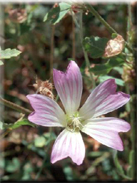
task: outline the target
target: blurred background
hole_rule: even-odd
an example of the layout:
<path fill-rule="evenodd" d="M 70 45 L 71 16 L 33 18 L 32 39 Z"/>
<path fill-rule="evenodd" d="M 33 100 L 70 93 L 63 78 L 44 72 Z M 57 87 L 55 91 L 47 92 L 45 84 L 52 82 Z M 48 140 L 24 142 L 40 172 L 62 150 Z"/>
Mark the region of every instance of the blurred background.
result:
<path fill-rule="evenodd" d="M 1 66 L 1 78 L 4 77 L 2 85 L 4 92 L 4 98 L 10 101 L 26 108 L 32 110 L 25 95 L 37 92 L 33 86 L 37 77 L 44 81 L 48 80 L 52 83 L 52 67 L 65 71 L 70 59 L 76 60 L 80 68 L 83 78 L 84 85 L 82 103 L 86 100 L 92 89 L 92 85 L 86 65 L 80 39 L 79 26 L 74 23 L 71 13 L 67 13 L 63 19 L 57 24 L 53 26 L 48 22 L 43 22 L 44 15 L 54 6 L 58 4 L 40 4 L 34 3 L 22 4 L 9 4 L 0 4 L 1 12 L 1 21 L 3 20 L 4 31 L 1 26 L 0 39 L 1 48 L 16 48 L 22 52 L 18 57 L 14 57 L 4 62 L 4 66 Z M 115 164 L 113 150 L 99 143 L 93 139 L 83 134 L 86 150 L 86 156 L 82 165 L 78 166 L 72 162 L 70 158 L 65 159 L 54 164 L 50 164 L 50 156 L 53 143 L 57 136 L 61 130 L 60 128 L 53 128 L 51 132 L 46 128 L 38 126 L 34 127 L 25 125 L 10 131 L 1 141 L 0 172 L 1 180 L 20 181 L 28 180 L 51 181 L 113 181 L 130 180 L 120 175 L 119 170 Z M 132 2 L 130 14 L 132 21 L 128 28 L 129 9 L 128 4 L 104 3 L 101 4 L 93 3 L 93 6 L 98 12 L 124 39 L 129 41 L 133 47 L 137 47 L 136 42 L 135 30 L 137 25 L 137 20 L 135 17 L 137 4 Z M 108 73 L 104 75 L 93 73 L 96 85 L 103 81 L 109 76 L 117 78 L 118 90 L 127 93 L 125 84 L 133 97 L 132 102 L 132 113 L 135 113 L 135 67 L 129 68 L 125 66 L 123 67 L 120 66 L 113 69 Z M 94 36 L 105 37 L 111 39 L 111 35 L 98 19 L 88 12 L 83 12 L 83 36 Z M 125 149 L 123 152 L 118 152 L 117 157 L 125 175 L 129 168 L 135 166 L 129 160 L 129 155 L 132 147 L 131 131 L 121 135 Z M 10 108 L 5 106 L 2 116 L 2 120 L 6 123 L 13 123 L 20 118 L 20 113 Z M 130 115 L 129 106 L 125 106 L 105 116 L 118 117 L 130 122 Z M 105 62 L 102 58 L 94 59 L 89 56 L 91 67 Z M 73 11 L 78 21 L 80 15 L 79 11 Z M 57 92 L 53 90 L 55 97 Z M 57 102 L 61 105 L 59 98 Z M 2 75 L 2 68 L 4 72 Z"/>

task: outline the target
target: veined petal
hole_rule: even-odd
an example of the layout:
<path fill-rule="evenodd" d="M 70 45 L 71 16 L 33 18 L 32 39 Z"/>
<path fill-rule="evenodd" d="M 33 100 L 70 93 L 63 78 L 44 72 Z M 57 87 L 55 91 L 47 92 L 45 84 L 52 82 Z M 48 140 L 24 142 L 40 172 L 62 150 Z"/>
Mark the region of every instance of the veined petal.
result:
<path fill-rule="evenodd" d="M 70 157 L 74 163 L 76 163 L 78 165 L 82 164 L 83 161 L 85 156 L 85 148 L 83 140 L 81 135 L 80 132 L 71 132 L 65 129 L 66 130 L 63 130 L 57 138 L 53 146 L 51 157 L 51 162 L 54 163 L 65 158 Z"/>
<path fill-rule="evenodd" d="M 90 95 L 83 106 L 81 108 L 79 112 L 81 113 L 79 114 L 85 118 L 83 119 L 88 119 L 90 118 L 97 117 L 103 114 L 106 114 L 115 110 L 121 107 L 127 103 L 130 99 L 130 95 L 126 94 L 122 92 L 116 92 L 116 87 L 115 80 L 113 79 L 108 79 L 95 88 Z"/>
<path fill-rule="evenodd" d="M 28 98 L 30 103 L 32 107 L 35 111 L 30 114 L 28 118 L 30 121 L 38 125 L 45 126 L 53 126 L 51 127 L 57 126 L 61 126 L 59 127 L 65 126 L 65 121 L 66 123 L 65 116 L 65 115 L 63 111 L 55 101 L 48 97 L 38 94 L 34 94 L 30 95 L 27 95 L 27 99 Z"/>
<path fill-rule="evenodd" d="M 79 67 L 78 66 L 75 61 L 71 61 L 68 67 L 66 72 L 64 73 L 55 69 L 53 71 L 53 76 L 55 87 L 61 100 L 63 104 L 67 114 L 72 114 L 77 111 L 78 107 L 79 108 L 82 92 L 83 85 L 82 82 L 82 78 Z"/>
<path fill-rule="evenodd" d="M 111 118 L 99 118 L 86 120 L 86 125 L 85 123 L 83 130 L 82 128 L 82 132 L 83 132 L 87 134 L 99 142 L 107 146 L 120 151 L 123 151 L 123 144 L 121 139 L 118 133 L 119 132 L 126 132 L 130 130 L 130 124 L 121 119 L 113 118 L 109 117 Z"/>

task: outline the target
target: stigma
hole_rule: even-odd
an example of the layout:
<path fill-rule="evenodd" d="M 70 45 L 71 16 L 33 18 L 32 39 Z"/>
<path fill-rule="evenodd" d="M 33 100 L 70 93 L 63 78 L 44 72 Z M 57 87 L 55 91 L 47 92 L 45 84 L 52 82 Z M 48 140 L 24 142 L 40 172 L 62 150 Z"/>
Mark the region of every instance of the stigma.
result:
<path fill-rule="evenodd" d="M 74 132 L 79 132 L 83 127 L 82 123 L 81 122 L 81 118 L 75 115 L 71 116 L 70 116 L 67 121 L 67 126 L 66 127 L 69 131 Z"/>

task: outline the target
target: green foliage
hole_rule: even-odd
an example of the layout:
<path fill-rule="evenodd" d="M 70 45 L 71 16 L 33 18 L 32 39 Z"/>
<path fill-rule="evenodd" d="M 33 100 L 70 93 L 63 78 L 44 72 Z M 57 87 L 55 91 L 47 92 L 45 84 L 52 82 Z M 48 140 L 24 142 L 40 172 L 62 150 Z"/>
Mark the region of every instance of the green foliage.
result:
<path fill-rule="evenodd" d="M 109 59 L 105 64 L 101 64 L 97 65 L 93 68 L 92 68 L 89 70 L 95 74 L 100 75 L 105 75 L 109 73 L 114 67 L 119 66 L 124 64 L 124 60 L 122 56 L 120 55 Z"/>
<path fill-rule="evenodd" d="M 24 119 L 19 120 L 12 124 L 8 124 L 6 123 L 0 122 L 0 129 L 8 129 L 13 130 L 20 127 L 20 126 L 24 125 L 28 125 L 34 127 L 35 125 L 27 120 L 27 119 L 24 118 Z"/>
<path fill-rule="evenodd" d="M 0 59 L 10 59 L 11 57 L 15 57 L 19 55 L 21 52 L 19 50 L 15 49 L 7 48 L 9 49 L 3 50 L 0 49 Z"/>
<path fill-rule="evenodd" d="M 46 145 L 47 145 L 52 141 L 56 139 L 56 136 L 54 132 L 51 132 L 43 134 L 46 139 Z"/>
<path fill-rule="evenodd" d="M 127 174 L 129 177 L 133 177 L 134 175 L 133 176 L 134 172 L 134 167 L 135 169 L 134 165 L 135 153 L 135 151 L 133 150 L 131 150 L 129 156 L 129 165 L 130 165 L 127 170 Z"/>
<path fill-rule="evenodd" d="M 23 174 L 21 178 L 21 180 L 25 181 L 26 180 L 30 180 L 31 178 L 31 173 L 33 172 L 33 168 L 31 164 L 29 164 L 31 163 L 27 161 L 24 166 L 23 169 Z"/>
<path fill-rule="evenodd" d="M 119 162 L 117 155 L 117 151 L 115 150 L 114 149 L 113 154 L 114 162 L 116 167 L 119 174 L 120 175 L 124 178 L 129 179 L 127 180 L 131 180 L 131 177 L 130 177 L 126 175 L 125 174 L 123 169 Z"/>
<path fill-rule="evenodd" d="M 4 128 L 4 123 L 0 121 L 0 129 L 3 130 Z"/>
<path fill-rule="evenodd" d="M 113 70 L 117 71 L 121 76 L 123 73 L 123 67 L 121 67 L 117 66 L 119 67 L 114 67 Z"/>
<path fill-rule="evenodd" d="M 63 170 L 66 176 L 66 179 L 69 181 L 73 181 L 74 179 L 73 171 L 71 167 L 67 166 L 65 166 Z"/>
<path fill-rule="evenodd" d="M 28 125 L 34 127 L 35 127 L 35 125 L 27 120 L 28 119 L 23 119 L 21 120 L 20 120 L 16 122 L 10 126 L 10 130 L 11 128 L 12 130 L 18 128 L 23 125 Z"/>
<path fill-rule="evenodd" d="M 124 86 L 124 81 L 121 79 L 116 78 L 111 76 L 105 75 L 107 76 L 100 76 L 99 79 L 100 83 L 103 82 L 108 79 L 115 79 L 116 84 L 120 86 Z"/>
<path fill-rule="evenodd" d="M 44 20 L 44 21 L 48 21 L 52 24 L 55 24 L 59 22 L 67 13 L 70 9 L 71 7 L 71 5 L 67 3 L 63 2 L 62 2 L 60 3 L 59 3 L 58 7 L 53 8 L 45 15 Z"/>
<path fill-rule="evenodd" d="M 0 169 L 4 169 L 5 165 L 5 159 L 4 159 L 0 157 Z"/>
<path fill-rule="evenodd" d="M 0 59 L 0 66 L 4 64 L 3 63 Z"/>
<path fill-rule="evenodd" d="M 35 146 L 38 147 L 44 147 L 46 143 L 46 139 L 42 136 L 35 138 L 34 143 Z"/>
<path fill-rule="evenodd" d="M 110 153 L 109 152 L 106 152 L 102 153 L 102 156 L 100 156 L 93 161 L 91 166 L 86 170 L 86 174 L 89 175 L 90 175 L 93 170 L 94 172 L 95 167 L 100 163 L 102 162 L 110 156 Z"/>
<path fill-rule="evenodd" d="M 104 152 L 97 151 L 93 152 L 95 151 L 88 153 L 88 157 L 98 157 L 104 154 Z"/>
<path fill-rule="evenodd" d="M 14 158 L 11 160 L 7 161 L 6 171 L 10 173 L 17 171 L 20 167 L 20 160 L 19 162 L 18 158 Z"/>
<path fill-rule="evenodd" d="M 112 37 L 113 40 L 115 38 L 119 35 L 117 33 L 112 33 L 111 37 Z"/>
<path fill-rule="evenodd" d="M 124 171 L 118 160 L 117 153 L 117 151 L 115 149 L 113 153 L 114 162 L 117 168 L 118 172 L 122 175 L 124 175 Z"/>
<path fill-rule="evenodd" d="M 91 36 L 93 37 L 86 37 L 83 42 L 83 44 L 85 48 L 86 51 L 89 52 L 91 57 L 94 58 L 98 58 L 103 56 L 105 49 L 105 48 L 107 44 L 108 40 L 107 38 L 103 38 L 97 37 Z"/>

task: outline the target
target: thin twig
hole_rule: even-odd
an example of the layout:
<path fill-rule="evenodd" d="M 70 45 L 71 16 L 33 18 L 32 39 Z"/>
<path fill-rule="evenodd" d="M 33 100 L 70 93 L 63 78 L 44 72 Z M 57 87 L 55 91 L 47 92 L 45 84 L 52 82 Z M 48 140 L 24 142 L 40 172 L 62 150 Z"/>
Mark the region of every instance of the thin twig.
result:
<path fill-rule="evenodd" d="M 30 109 L 25 109 L 25 108 L 20 106 L 5 99 L 1 98 L 0 99 L 0 103 L 5 105 L 6 106 L 15 110 L 24 114 L 29 114 L 33 111 L 28 110 Z"/>
<path fill-rule="evenodd" d="M 129 104 L 130 119 L 132 132 L 131 134 L 132 150 L 135 151 L 136 143 L 135 145 L 136 141 L 135 143 L 136 137 L 136 131 L 135 118 L 135 114 L 133 108 L 134 108 L 134 104 L 133 97 L 128 104 Z M 133 29 L 132 16 L 132 8 L 130 2 L 128 5 L 128 13 L 127 28 L 127 32 L 128 32 L 127 36 L 127 40 L 129 43 L 132 48 L 133 46 L 133 39 L 130 39 L 131 30 Z M 135 166 L 136 166 L 135 162 L 135 158 L 133 155 L 132 159 L 133 157 L 132 162 L 133 162 L 132 165 L 132 176 L 131 174 L 132 180 L 134 180 L 136 176 L 135 173 L 136 175 Z M 126 88 L 128 91 L 129 96 L 131 93 L 128 85 L 126 85 Z"/>
<path fill-rule="evenodd" d="M 54 39 L 55 29 L 55 25 L 52 25 L 51 32 L 51 39 L 50 52 L 50 77 L 52 81 L 53 70 L 53 66 L 54 54 Z"/>
<path fill-rule="evenodd" d="M 73 18 L 72 19 L 72 57 L 75 61 L 75 51 L 76 53 L 75 48 L 75 24 Z"/>
<path fill-rule="evenodd" d="M 47 159 L 47 154 L 50 148 L 51 140 L 52 128 L 50 127 L 49 131 L 50 135 L 49 140 L 50 138 L 50 141 L 47 147 L 46 153 L 41 167 L 36 176 L 35 180 L 37 180 L 39 177 L 41 173 L 43 168 L 44 168 L 45 163 Z"/>

